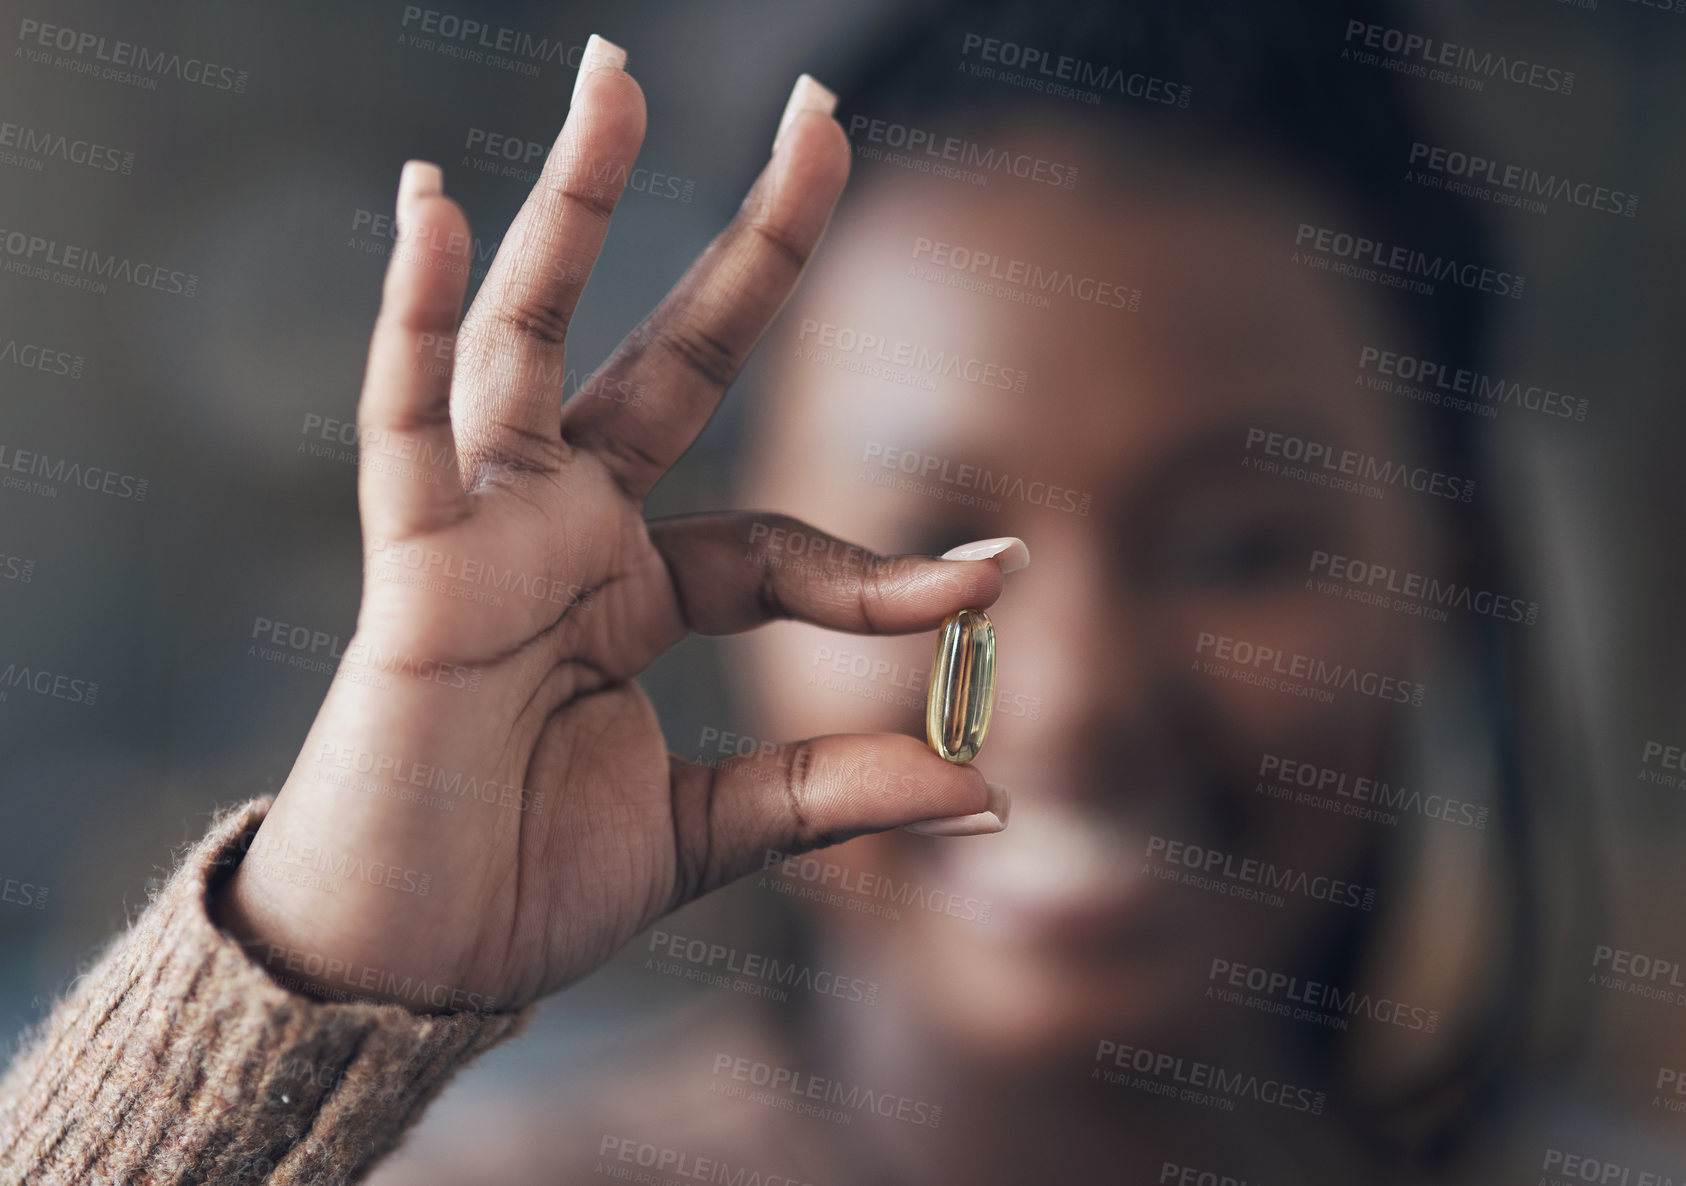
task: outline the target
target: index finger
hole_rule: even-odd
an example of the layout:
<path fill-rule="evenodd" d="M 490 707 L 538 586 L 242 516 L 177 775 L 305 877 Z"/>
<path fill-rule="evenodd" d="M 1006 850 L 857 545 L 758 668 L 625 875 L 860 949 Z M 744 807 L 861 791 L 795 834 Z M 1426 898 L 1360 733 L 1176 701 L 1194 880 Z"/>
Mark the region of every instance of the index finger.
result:
<path fill-rule="evenodd" d="M 568 117 L 534 187 L 503 242 L 461 329 L 452 409 L 459 447 L 472 474 L 491 464 L 539 472 L 554 470 L 566 457 L 558 431 L 567 330 L 607 234 L 609 222 L 644 138 L 646 115 L 642 90 L 625 69 L 626 51 L 593 34 L 581 65 Z"/>

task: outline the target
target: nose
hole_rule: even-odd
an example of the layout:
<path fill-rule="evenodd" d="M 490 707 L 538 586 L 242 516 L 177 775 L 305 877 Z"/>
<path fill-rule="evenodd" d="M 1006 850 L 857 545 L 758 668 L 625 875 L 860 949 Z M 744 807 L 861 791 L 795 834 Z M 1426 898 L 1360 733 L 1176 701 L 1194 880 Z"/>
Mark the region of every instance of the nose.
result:
<path fill-rule="evenodd" d="M 1174 694 L 1162 628 L 1148 601 L 1132 593 L 1092 534 L 1071 531 L 1037 539 L 1032 566 L 1009 577 L 1007 591 L 992 613 L 999 625 L 998 711 L 1008 718 L 991 731 L 1002 743 L 986 748 L 986 755 L 1014 766 L 1014 776 L 1054 794 L 1082 798 L 1115 793 L 1135 780 L 1164 779 L 1174 754 L 1173 714 Z"/>

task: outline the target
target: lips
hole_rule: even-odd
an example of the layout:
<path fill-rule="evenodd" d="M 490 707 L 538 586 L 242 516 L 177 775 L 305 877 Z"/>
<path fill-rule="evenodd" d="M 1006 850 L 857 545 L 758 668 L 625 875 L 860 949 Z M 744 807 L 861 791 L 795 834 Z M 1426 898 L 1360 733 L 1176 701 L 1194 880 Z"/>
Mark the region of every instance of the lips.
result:
<path fill-rule="evenodd" d="M 1114 813 L 1073 804 L 1027 798 L 1006 831 L 996 836 L 943 845 L 927 857 L 941 867 L 940 878 L 957 892 L 990 903 L 989 931 L 1006 941 L 1025 944 L 1114 948 L 1154 945 L 1173 937 L 1184 903 L 1143 871 L 1147 837 L 1155 829 L 1139 819 L 1123 820 Z M 1149 798 L 1163 804 L 1169 797 L 1154 795 Z"/>

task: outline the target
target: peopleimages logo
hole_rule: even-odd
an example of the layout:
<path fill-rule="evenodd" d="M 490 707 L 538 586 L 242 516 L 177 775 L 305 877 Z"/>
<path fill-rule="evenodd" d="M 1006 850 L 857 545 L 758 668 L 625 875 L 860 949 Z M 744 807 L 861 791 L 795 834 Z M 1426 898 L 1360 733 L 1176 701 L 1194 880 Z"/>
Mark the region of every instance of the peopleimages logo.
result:
<path fill-rule="evenodd" d="M 21 583 L 31 583 L 36 569 L 36 560 L 0 553 L 0 580 L 9 580 Z"/>
<path fill-rule="evenodd" d="M 265 876 L 292 879 L 284 865 L 303 872 L 323 874 L 328 884 L 322 887 L 337 892 L 338 883 L 356 881 L 420 896 L 428 896 L 431 884 L 431 874 L 377 860 L 371 861 L 358 854 L 321 844 L 297 844 L 282 838 L 267 839 L 259 833 L 250 847 L 246 860 L 264 871 Z M 304 877 L 297 880 L 309 884 L 310 878 Z"/>
<path fill-rule="evenodd" d="M 1600 1186 L 1675 1186 L 1675 1178 L 1654 1170 L 1637 1170 L 1631 1165 L 1547 1147 L 1542 1162 L 1542 1171 L 1551 1176 L 1541 1181 L 1541 1186 L 1555 1186 L 1559 1183 L 1591 1183 Z"/>
<path fill-rule="evenodd" d="M 32 171 L 42 171 L 47 160 L 52 159 L 104 172 L 132 173 L 135 157 L 134 153 L 63 133 L 0 120 L 0 164 L 18 164 Z"/>
<path fill-rule="evenodd" d="M 1326 1094 L 1272 1076 L 1243 1071 L 1103 1038 L 1097 1044 L 1090 1078 L 1233 1112 L 1235 1100 L 1244 1100 L 1306 1114 L 1321 1115 L 1326 1105 Z"/>
<path fill-rule="evenodd" d="M 1664 958 L 1644 952 L 1598 944 L 1594 951 L 1587 983 L 1607 991 L 1674 1008 L 1686 1008 L 1686 979 L 1682 978 L 1683 968 L 1679 958 Z"/>
<path fill-rule="evenodd" d="M 82 356 L 14 339 L 0 337 L 0 364 L 6 364 L 50 375 L 81 378 L 87 362 Z"/>
<path fill-rule="evenodd" d="M 437 9 L 405 4 L 402 11 L 399 44 L 532 77 L 537 76 L 545 63 L 577 68 L 582 60 L 584 45 L 569 45 L 564 41 L 502 26 L 492 26 L 481 20 Z"/>
<path fill-rule="evenodd" d="M 11 473 L 0 474 L 0 487 L 18 490 L 47 497 L 58 497 L 58 488 L 54 483 L 64 483 L 129 501 L 145 502 L 150 484 L 148 479 L 60 457 L 54 458 L 41 452 L 0 443 L 0 470 L 25 475 L 29 478 L 14 478 Z"/>
<path fill-rule="evenodd" d="M 21 882 L 16 878 L 6 877 L 0 884 L 0 902 L 30 909 L 43 910 L 47 906 L 49 891 L 47 887 L 28 882 Z"/>
<path fill-rule="evenodd" d="M 345 786 L 382 797 L 411 799 L 408 794 L 382 795 L 379 788 L 413 787 L 437 793 L 437 805 L 459 801 L 473 801 L 537 813 L 544 805 L 544 790 L 534 790 L 507 783 L 494 772 L 466 773 L 415 760 L 402 755 L 363 749 L 329 740 L 320 744 L 315 759 L 317 767 L 312 779 L 331 785 Z M 367 781 L 341 775 L 368 776 Z"/>
<path fill-rule="evenodd" d="M 1296 231 L 1294 262 L 1426 295 L 1433 295 L 1435 281 L 1518 300 L 1524 295 L 1525 278 L 1517 274 L 1396 244 L 1392 245 L 1343 231 L 1301 223 Z M 1329 259 L 1342 261 L 1331 266 Z"/>
<path fill-rule="evenodd" d="M 442 233 L 435 227 L 399 227 L 394 214 L 363 208 L 353 211 L 351 226 L 352 236 L 346 245 L 367 254 L 386 255 L 395 246 L 423 247 L 444 252 L 455 260 L 467 262 L 471 277 L 483 278 L 501 243 L 501 239 L 488 241 L 478 236 L 466 236 L 456 231 Z"/>
<path fill-rule="evenodd" d="M 1452 192 L 1544 213 L 1548 208 L 1541 199 L 1550 199 L 1602 213 L 1635 218 L 1640 198 L 1627 192 L 1525 167 L 1502 163 L 1483 156 L 1414 141 L 1408 155 L 1408 164 L 1416 170 L 1453 179 L 1440 187 Z"/>
<path fill-rule="evenodd" d="M 20 55 L 31 60 L 149 89 L 156 89 L 158 78 L 167 78 L 240 94 L 247 88 L 248 72 L 174 52 L 151 49 L 141 45 L 24 17 L 20 22 L 17 39 L 21 44 Z M 51 59 L 46 51 L 54 51 L 66 57 Z"/>
<path fill-rule="evenodd" d="M 849 1125 L 856 1115 L 875 1115 L 922 1127 L 940 1128 L 943 1112 L 941 1105 L 787 1067 L 721 1052 L 714 1056 L 710 1094 L 746 1099 L 766 1106 Z"/>
<path fill-rule="evenodd" d="M 1348 1018 L 1360 1018 L 1423 1033 L 1435 1033 L 1440 1017 L 1439 1012 L 1359 991 L 1214 956 L 1210 965 L 1206 998 L 1340 1030 L 1348 1029 Z"/>
<path fill-rule="evenodd" d="M 1482 90 L 1487 79 L 1506 81 L 1529 88 L 1567 96 L 1572 93 L 1576 74 L 1559 68 L 1444 41 L 1376 23 L 1354 19 L 1347 22 L 1342 56 L 1350 59 L 1355 51 L 1381 51 L 1395 61 L 1385 64 L 1391 69 L 1436 81 L 1465 85 L 1466 89 Z M 1359 59 L 1362 64 L 1384 64 Z"/>
<path fill-rule="evenodd" d="M 352 965 L 343 960 L 314 952 L 259 940 L 249 940 L 244 944 L 284 986 L 293 987 L 302 983 L 295 977 L 282 977 L 281 972 L 300 973 L 311 978 L 313 991 L 332 1000 L 349 1001 L 378 1000 L 358 993 L 378 993 L 388 1000 L 396 997 L 413 1004 L 425 1002 L 438 1009 L 465 1012 L 492 1011 L 499 1006 L 495 999 L 475 992 L 406 975 L 401 978 L 392 971 L 367 965 Z"/>
<path fill-rule="evenodd" d="M 1389 597 L 1407 601 L 1426 610 L 1452 608 L 1501 621 L 1536 624 L 1541 607 L 1533 601 L 1411 571 L 1396 566 L 1315 549 L 1309 555 L 1308 569 L 1317 591 L 1324 591 L 1319 575 L 1345 587 L 1344 593 L 1349 599 L 1364 601 L 1376 597 L 1373 603 L 1386 605 Z M 1442 612 L 1434 619 L 1444 621 L 1447 615 Z M 1405 608 L 1394 604 L 1388 608 Z"/>
<path fill-rule="evenodd" d="M 815 856 L 789 854 L 769 849 L 764 856 L 763 871 L 771 870 L 774 877 L 783 878 L 786 889 L 770 886 L 777 892 L 788 892 L 797 897 L 845 907 L 856 912 L 900 919 L 900 910 L 872 908 L 867 904 L 881 900 L 982 925 L 991 921 L 992 902 L 897 879 L 886 874 L 865 872 Z M 759 885 L 769 887 L 766 876 Z"/>
<path fill-rule="evenodd" d="M 98 682 L 77 678 L 66 674 L 15 662 L 8 662 L 0 672 L 0 702 L 7 700 L 11 690 L 22 690 L 37 695 L 91 707 L 97 703 L 99 688 Z"/>
<path fill-rule="evenodd" d="M 1309 438 L 1252 426 L 1247 431 L 1242 467 L 1321 485 L 1336 486 L 1367 497 L 1382 498 L 1388 486 L 1468 504 L 1473 499 L 1476 481 L 1421 466 L 1414 466 Z"/>
<path fill-rule="evenodd" d="M 799 332 L 798 358 L 928 390 L 935 390 L 938 377 L 1006 391 L 1024 393 L 1028 376 L 1024 370 L 953 351 L 935 350 L 917 343 L 875 332 L 805 317 Z"/>
<path fill-rule="evenodd" d="M 1058 97 L 1071 98 L 1094 104 L 1100 101 L 1100 93 L 1107 91 L 1152 104 L 1188 108 L 1193 89 L 1139 71 L 1135 72 L 976 33 L 965 33 L 961 44 L 962 68 L 974 77 L 987 78 Z"/>
<path fill-rule="evenodd" d="M 77 244 L 62 243 L 56 240 L 15 229 L 0 229 L 0 251 L 11 258 L 5 261 L 4 270 L 33 278 L 46 279 L 63 286 L 83 289 L 104 294 L 109 288 L 103 281 L 112 280 L 174 295 L 194 297 L 199 276 L 144 261 L 137 261 Z"/>
<path fill-rule="evenodd" d="M 728 1184 L 732 1186 L 814 1186 L 810 1183 L 776 1173 L 767 1173 L 741 1165 L 616 1134 L 605 1133 L 600 1143 L 599 1160 L 624 1162 L 650 1172 L 634 1179 L 632 1169 L 599 1165 L 599 1172 L 611 1178 L 653 1183 L 671 1183 L 677 1180 Z"/>
<path fill-rule="evenodd" d="M 1078 176 L 1078 167 L 1045 159 L 1032 153 L 1012 151 L 892 121 L 857 113 L 850 116 L 845 128 L 858 154 L 892 163 L 905 163 L 915 167 L 941 164 L 974 171 L 980 183 L 992 176 L 1009 176 L 1057 188 L 1074 189 Z M 906 154 L 904 159 L 882 153 L 883 148 Z"/>
<path fill-rule="evenodd" d="M 1426 693 L 1426 685 L 1359 668 L 1228 636 L 1201 631 L 1197 638 L 1196 655 L 1211 658 L 1196 660 L 1198 671 L 1274 690 L 1281 690 L 1325 703 L 1333 702 L 1329 689 L 1339 689 L 1385 701 L 1420 707 Z"/>
<path fill-rule="evenodd" d="M 1686 749 L 1681 746 L 1648 739 L 1644 744 L 1642 752 L 1640 778 L 1665 785 L 1686 788 L 1686 763 Z M 1658 772 L 1658 767 L 1665 771 L 1675 771 L 1679 774 L 1663 774 Z"/>
<path fill-rule="evenodd" d="M 1056 295 L 1134 313 L 1140 310 L 1142 292 L 1130 286 L 1076 273 L 965 246 L 918 236 L 914 242 L 908 276 L 995 295 L 1015 294 L 1014 298 L 1041 308 L 1050 307 L 1049 296 Z"/>
<path fill-rule="evenodd" d="M 1485 831 L 1490 817 L 1490 807 L 1435 792 L 1428 792 L 1367 775 L 1352 776 L 1346 771 L 1277 754 L 1262 754 L 1254 790 L 1272 799 L 1325 810 L 1348 817 L 1396 826 L 1402 814 L 1412 815 Z"/>
<path fill-rule="evenodd" d="M 869 1006 L 876 1004 L 881 985 L 826 968 L 815 968 L 762 953 L 744 950 L 655 928 L 651 931 L 644 968 L 719 987 L 731 988 L 787 1002 L 789 989 L 800 989 L 818 995 Z"/>
<path fill-rule="evenodd" d="M 1658 1070 L 1651 1106 L 1656 1109 L 1673 1113 L 1686 1113 L 1686 1074 L 1677 1068 L 1662 1066 Z"/>
<path fill-rule="evenodd" d="M 963 506 L 986 502 L 989 509 L 999 511 L 1002 498 L 1088 516 L 1093 505 L 1093 495 L 1036 479 L 992 470 L 986 467 L 876 442 L 865 442 L 861 463 L 867 468 L 862 477 L 873 484 L 933 495 Z"/>
<path fill-rule="evenodd" d="M 1280 908 L 1288 894 L 1365 912 L 1373 911 L 1376 895 L 1375 888 L 1289 866 L 1278 866 L 1273 862 L 1154 834 L 1149 837 L 1145 850 L 1144 873 L 1155 878 Z"/>
<path fill-rule="evenodd" d="M 1540 413 L 1548 417 L 1585 421 L 1590 404 L 1585 397 L 1566 395 L 1543 384 L 1488 374 L 1366 344 L 1361 348 L 1358 363 L 1362 383 L 1373 390 L 1394 392 L 1417 401 L 1494 418 L 1504 406 Z"/>

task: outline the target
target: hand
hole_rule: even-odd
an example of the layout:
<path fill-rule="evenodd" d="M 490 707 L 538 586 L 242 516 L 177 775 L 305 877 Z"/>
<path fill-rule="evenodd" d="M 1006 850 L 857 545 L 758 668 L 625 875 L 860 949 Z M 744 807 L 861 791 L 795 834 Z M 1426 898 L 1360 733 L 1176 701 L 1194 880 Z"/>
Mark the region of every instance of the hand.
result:
<path fill-rule="evenodd" d="M 444 195 L 438 167 L 411 161 L 399 186 L 398 227 L 359 407 L 365 576 L 357 629 L 302 752 L 246 857 L 212 904 L 220 923 L 282 977 L 319 993 L 397 1001 L 419 1011 L 518 1008 L 591 972 L 643 927 L 692 898 L 760 866 L 767 849 L 798 852 L 916 821 L 972 816 L 949 833 L 1004 827 L 1006 793 L 905 735 L 828 736 L 710 767 L 672 757 L 635 675 L 691 631 L 720 635 L 788 617 L 847 632 L 887 634 L 932 630 L 954 609 L 994 603 L 1004 580 L 997 561 L 877 557 L 777 515 L 721 514 L 645 522 L 641 500 L 697 436 L 815 250 L 848 174 L 849 148 L 824 87 L 799 79 L 770 160 L 736 216 L 656 310 L 564 406 L 561 388 L 565 333 L 644 135 L 645 101 L 616 47 L 593 38 L 562 133 L 458 333 L 471 242 L 463 211 Z M 775 529 L 805 533 L 802 564 L 786 564 Z"/>

